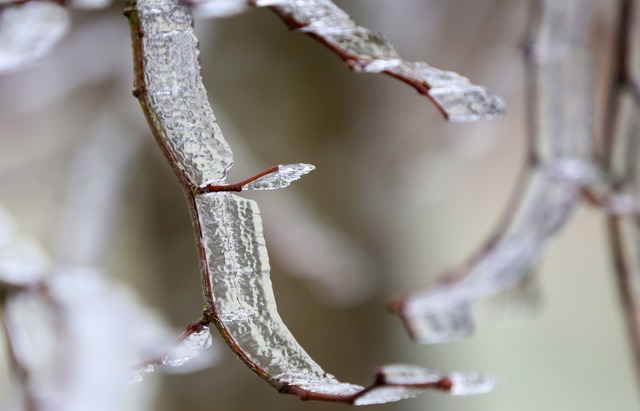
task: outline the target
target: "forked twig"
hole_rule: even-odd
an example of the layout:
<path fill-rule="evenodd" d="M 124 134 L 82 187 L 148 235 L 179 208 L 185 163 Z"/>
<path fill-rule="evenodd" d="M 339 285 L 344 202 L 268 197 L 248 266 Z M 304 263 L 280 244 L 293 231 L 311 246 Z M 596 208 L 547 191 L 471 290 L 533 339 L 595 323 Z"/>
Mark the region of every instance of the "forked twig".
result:
<path fill-rule="evenodd" d="M 169 0 L 128 0 L 125 11 L 131 25 L 135 72 L 134 94 L 139 100 L 156 140 L 182 183 L 191 213 L 201 267 L 206 319 L 215 325 L 236 355 L 253 371 L 281 392 L 295 395 L 303 399 L 344 402 L 357 405 L 389 402 L 415 396 L 426 389 L 445 390 L 455 394 L 468 394 L 489 391 L 496 385 L 494 379 L 473 373 L 444 376 L 436 375 L 420 367 L 406 366 L 388 366 L 381 369 L 372 385 L 368 387 L 339 382 L 311 359 L 294 338 L 278 314 L 269 275 L 270 269 L 258 204 L 228 192 L 249 189 L 272 189 L 285 187 L 313 169 L 311 165 L 295 164 L 272 168 L 239 184 L 226 184 L 226 175 L 233 162 L 232 154 L 217 124 L 201 81 L 197 42 L 192 30 L 192 17 L 188 7 Z"/>

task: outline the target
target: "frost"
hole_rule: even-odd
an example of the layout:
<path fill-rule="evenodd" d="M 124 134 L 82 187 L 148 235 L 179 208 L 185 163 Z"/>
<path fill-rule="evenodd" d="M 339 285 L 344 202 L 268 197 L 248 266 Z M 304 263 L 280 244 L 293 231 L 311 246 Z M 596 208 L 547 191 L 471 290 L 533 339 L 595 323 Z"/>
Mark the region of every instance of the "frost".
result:
<path fill-rule="evenodd" d="M 444 71 L 432 67 L 423 62 L 406 62 L 400 58 L 394 46 L 381 34 L 359 26 L 342 10 L 329 0 L 253 0 L 252 4 L 259 7 L 268 7 L 275 11 L 289 26 L 312 36 L 326 45 L 337 54 L 355 71 L 370 72 L 382 72 L 399 79 L 414 87 L 418 92 L 427 96 L 433 101 L 447 119 L 451 121 L 473 121 L 501 116 L 506 113 L 505 103 L 499 98 L 490 94 L 482 87 L 471 84 L 468 79 L 452 72 Z"/>
<path fill-rule="evenodd" d="M 315 169 L 314 165 L 298 163 L 296 164 L 281 165 L 277 166 L 277 171 L 268 174 L 257 179 L 243 187 L 244 190 L 268 190 L 284 188 L 289 186 L 294 181 L 299 179 L 304 175 Z"/>
<path fill-rule="evenodd" d="M 4 8 L 0 14 L 0 73 L 11 72 L 22 68 L 46 55 L 68 30 L 70 22 L 68 12 L 58 4 L 46 2 L 27 2 L 27 3 L 11 6 Z"/>
<path fill-rule="evenodd" d="M 173 367 L 180 367 L 188 361 L 201 354 L 205 350 L 212 346 L 212 337 L 210 333 L 209 328 L 205 326 L 201 331 L 192 333 L 190 334 L 182 341 L 167 355 L 161 359 L 161 364 Z"/>

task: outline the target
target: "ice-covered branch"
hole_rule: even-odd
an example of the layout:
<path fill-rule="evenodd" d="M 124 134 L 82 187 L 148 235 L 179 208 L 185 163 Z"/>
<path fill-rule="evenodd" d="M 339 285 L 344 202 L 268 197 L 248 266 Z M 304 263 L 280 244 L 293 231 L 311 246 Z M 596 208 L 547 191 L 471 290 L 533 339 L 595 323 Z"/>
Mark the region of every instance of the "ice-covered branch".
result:
<path fill-rule="evenodd" d="M 614 68 L 614 81 L 610 89 L 607 125 L 605 135 L 608 169 L 616 189 L 626 192 L 636 201 L 640 201 L 640 179 L 638 166 L 640 145 L 640 95 L 637 88 L 640 83 L 640 4 L 635 0 L 622 0 L 618 18 L 616 43 L 618 48 L 618 58 Z M 618 288 L 627 322 L 628 333 L 634 350 L 637 374 L 640 374 L 640 252 L 640 220 L 637 214 L 610 215 L 608 223 L 609 233 L 617 274 Z"/>
<path fill-rule="evenodd" d="M 381 34 L 357 25 L 348 14 L 329 0 L 249 0 L 253 6 L 271 8 L 291 28 L 309 35 L 324 44 L 346 62 L 352 70 L 362 72 L 384 73 L 405 82 L 433 101 L 445 118 L 451 121 L 473 121 L 492 118 L 504 115 L 506 111 L 505 103 L 499 98 L 487 92 L 485 88 L 470 83 L 468 79 L 456 73 L 435 68 L 423 62 L 407 62 L 402 59 L 393 45 Z"/>
<path fill-rule="evenodd" d="M 391 308 L 399 313 L 412 337 L 421 343 L 436 343 L 468 337 L 475 327 L 470 309 L 477 300 L 498 293 L 515 286 L 529 275 L 536 266 L 549 242 L 564 225 L 582 198 L 584 189 L 600 182 L 602 177 L 594 156 L 592 55 L 590 48 L 591 10 L 588 3 L 578 0 L 538 0 L 535 4 L 532 20 L 533 40 L 527 54 L 527 73 L 530 93 L 529 106 L 529 165 L 507 215 L 494 234 L 465 265 L 430 288 L 393 303 Z"/>
<path fill-rule="evenodd" d="M 270 279 L 270 269 L 258 203 L 230 193 L 250 189 L 272 189 L 285 187 L 314 168 L 308 165 L 300 164 L 273 167 L 238 184 L 226 184 L 226 175 L 233 162 L 231 151 L 220 131 L 201 82 L 197 42 L 192 29 L 192 18 L 188 7 L 169 0 L 129 0 L 125 10 L 131 26 L 135 68 L 134 93 L 138 98 L 155 138 L 182 184 L 189 204 L 200 259 L 206 319 L 216 326 L 232 350 L 254 372 L 280 391 L 308 399 L 363 404 L 382 403 L 414 396 L 426 389 L 438 389 L 460 394 L 490 391 L 495 384 L 492 378 L 471 374 L 435 375 L 421 368 L 406 366 L 389 366 L 382 369 L 371 387 L 366 387 L 340 382 L 326 372 L 310 358 L 294 338 L 278 314 Z"/>

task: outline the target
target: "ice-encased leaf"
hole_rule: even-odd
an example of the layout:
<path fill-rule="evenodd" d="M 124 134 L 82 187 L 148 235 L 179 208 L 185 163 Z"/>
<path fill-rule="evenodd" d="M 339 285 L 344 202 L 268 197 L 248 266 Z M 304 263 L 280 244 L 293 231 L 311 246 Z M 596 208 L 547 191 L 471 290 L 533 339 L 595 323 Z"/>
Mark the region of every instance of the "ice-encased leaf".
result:
<path fill-rule="evenodd" d="M 124 382 L 127 384 L 134 384 L 143 381 L 145 375 L 153 373 L 155 370 L 155 366 L 152 364 L 145 364 L 145 365 L 135 369 L 129 371 L 126 376 Z"/>
<path fill-rule="evenodd" d="M 417 367 L 410 369 L 414 377 L 410 382 L 400 382 L 401 369 L 392 367 L 394 385 L 385 382 L 380 375 L 371 386 L 367 387 L 341 382 L 325 372 L 300 346 L 279 316 L 270 280 L 270 269 L 259 210 L 255 202 L 229 193 L 210 193 L 197 196 L 195 200 L 203 251 L 206 258 L 207 278 L 205 282 L 211 287 L 205 290 L 207 299 L 212 305 L 214 315 L 221 326 L 230 346 L 249 367 L 275 387 L 284 392 L 294 394 L 306 399 L 338 401 L 357 404 L 390 402 L 414 396 L 428 388 L 446 390 L 451 390 L 450 378 L 439 376 Z"/>
<path fill-rule="evenodd" d="M 296 164 L 280 165 L 277 166 L 277 170 L 261 177 L 244 186 L 242 190 L 268 190 L 284 188 L 289 186 L 294 181 L 299 179 L 304 175 L 315 169 L 315 166 L 309 164 L 297 163 Z"/>
<path fill-rule="evenodd" d="M 337 54 L 355 71 L 374 72 L 382 72 L 397 78 L 409 84 L 432 100 L 447 119 L 451 121 L 473 121 L 501 116 L 506 113 L 505 103 L 499 98 L 488 93 L 485 88 L 471 84 L 468 79 L 453 72 L 439 70 L 423 62 L 407 62 L 401 59 L 394 46 L 381 34 L 359 26 L 341 9 L 329 0 L 251 0 L 252 4 L 259 7 L 269 7 L 274 11 L 291 27 L 310 35 L 326 45 Z"/>
<path fill-rule="evenodd" d="M 0 14 L 0 73 L 4 73 L 18 70 L 40 59 L 47 54 L 68 30 L 70 21 L 68 13 L 61 5 L 49 2 L 32 1 L 3 8 Z"/>
<path fill-rule="evenodd" d="M 170 353 L 162 357 L 161 364 L 173 367 L 180 367 L 188 361 L 201 354 L 205 350 L 212 346 L 212 337 L 209 328 L 205 326 L 200 331 L 191 333 L 183 340 L 178 343 L 176 347 L 174 347 Z"/>
<path fill-rule="evenodd" d="M 530 123 L 535 125 L 530 132 L 530 158 L 536 159 L 517 192 L 514 205 L 497 231 L 463 267 L 430 288 L 393 304 L 411 335 L 418 342 L 430 344 L 465 338 L 474 331 L 474 322 L 471 311 L 473 305 L 478 299 L 497 294 L 515 286 L 533 271 L 549 242 L 564 225 L 582 198 L 582 189 L 599 181 L 601 173 L 594 157 L 592 78 L 591 73 L 592 59 L 588 45 L 591 13 L 587 3 L 577 0 L 544 0 L 541 5 L 543 12 L 535 31 L 534 51 L 529 66 L 534 84 L 536 100 L 529 103 L 535 106 Z"/>
<path fill-rule="evenodd" d="M 194 187 L 224 182 L 227 172 L 233 163 L 232 153 L 221 132 L 209 103 L 201 78 L 197 40 L 193 33 L 193 20 L 187 6 L 165 0 L 140 0 L 131 11 L 139 17 L 139 26 L 132 33 L 139 47 L 134 47 L 135 59 L 143 67 L 137 73 L 137 89 L 147 111 L 147 118 L 161 147 L 177 167 L 177 172 L 183 175 Z"/>

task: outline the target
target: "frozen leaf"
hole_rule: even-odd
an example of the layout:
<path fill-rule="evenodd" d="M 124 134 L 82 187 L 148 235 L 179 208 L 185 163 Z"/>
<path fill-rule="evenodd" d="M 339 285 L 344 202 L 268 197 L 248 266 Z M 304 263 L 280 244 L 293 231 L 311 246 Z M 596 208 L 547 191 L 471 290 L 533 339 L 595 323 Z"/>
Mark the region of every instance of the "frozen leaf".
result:
<path fill-rule="evenodd" d="M 9 6 L 3 9 L 0 14 L 0 73 L 4 73 L 18 70 L 39 59 L 46 55 L 68 30 L 69 26 L 69 18 L 68 13 L 61 5 L 50 2 L 40 2 L 33 1 L 21 4 Z"/>
<path fill-rule="evenodd" d="M 133 31 L 135 59 L 141 70 L 137 72 L 136 93 L 145 108 L 148 121 L 160 146 L 176 168 L 176 172 L 192 186 L 201 186 L 222 182 L 233 162 L 232 153 L 221 132 L 211 108 L 202 83 L 198 58 L 197 40 L 193 33 L 193 20 L 187 6 L 162 0 L 140 0 L 130 12 L 135 14 L 141 30 Z"/>
<path fill-rule="evenodd" d="M 167 355 L 162 358 L 161 363 L 168 366 L 175 367 L 181 366 L 188 361 L 201 354 L 205 350 L 211 347 L 212 343 L 212 337 L 210 333 L 209 328 L 205 326 L 200 331 L 191 333 L 182 341 Z"/>
<path fill-rule="evenodd" d="M 296 163 L 298 164 L 278 165 L 277 170 L 261 177 L 244 186 L 243 190 L 268 190 L 284 188 L 289 186 L 294 181 L 299 179 L 304 175 L 315 169 L 315 166 L 308 164 Z"/>
<path fill-rule="evenodd" d="M 364 387 L 338 381 L 315 363 L 298 343 L 283 322 L 278 313 L 269 275 L 270 269 L 259 210 L 256 203 L 229 193 L 210 193 L 197 196 L 195 200 L 203 250 L 206 260 L 207 276 L 205 283 L 211 288 L 205 289 L 207 301 L 211 303 L 213 313 L 231 347 L 249 367 L 279 390 L 299 396 L 304 399 L 314 399 L 346 402 L 358 405 L 389 402 L 415 396 L 428 388 L 446 390 L 453 390 L 452 380 L 445 376 L 439 376 L 417 367 L 389 367 L 391 382 L 385 380 L 386 371 L 384 367 L 372 386 Z"/>
<path fill-rule="evenodd" d="M 289 27 L 310 35 L 326 45 L 348 64 L 350 68 L 356 71 L 385 73 L 407 83 L 432 100 L 447 119 L 453 121 L 473 121 L 492 118 L 506 114 L 505 103 L 499 98 L 490 94 L 482 87 L 471 84 L 468 79 L 453 72 L 439 70 L 423 62 L 407 62 L 402 60 L 395 48 L 383 35 L 359 26 L 342 10 L 329 0 L 251 0 L 252 4 L 259 7 L 268 7 L 277 13 Z"/>
<path fill-rule="evenodd" d="M 541 2 L 542 15 L 534 36 L 535 40 L 529 68 L 536 99 L 530 102 L 534 116 L 530 121 L 534 126 L 530 132 L 530 158 L 535 159 L 529 173 L 522 181 L 509 215 L 500 228 L 469 262 L 434 286 L 392 304 L 392 308 L 400 314 L 412 338 L 421 343 L 438 343 L 468 337 L 473 331 L 472 305 L 479 299 L 500 293 L 515 286 L 531 274 L 550 241 L 564 225 L 582 198 L 584 187 L 598 183 L 602 176 L 594 157 L 592 75 L 592 57 L 588 46 L 591 16 L 590 8 L 580 0 L 545 0 Z"/>

